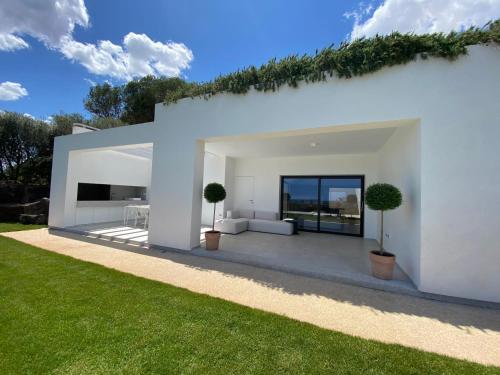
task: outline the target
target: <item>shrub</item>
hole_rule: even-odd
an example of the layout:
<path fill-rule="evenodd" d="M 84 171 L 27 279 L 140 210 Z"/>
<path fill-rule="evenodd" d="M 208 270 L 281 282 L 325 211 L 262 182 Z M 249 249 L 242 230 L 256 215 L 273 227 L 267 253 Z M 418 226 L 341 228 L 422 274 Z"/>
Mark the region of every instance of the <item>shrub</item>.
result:
<path fill-rule="evenodd" d="M 383 183 L 377 183 L 368 187 L 365 194 L 365 202 L 370 209 L 380 211 L 381 213 L 380 242 L 380 254 L 384 254 L 383 239 L 384 235 L 383 224 L 384 226 L 383 217 L 384 211 L 395 209 L 401 205 L 402 201 L 402 195 L 399 189 L 391 184 Z"/>
<path fill-rule="evenodd" d="M 215 224 L 215 219 L 216 203 L 223 201 L 226 197 L 226 192 L 224 188 L 221 184 L 217 183 L 208 183 L 204 190 L 204 198 L 210 203 L 214 203 L 214 209 L 212 226 L 212 230 L 214 230 Z"/>
<path fill-rule="evenodd" d="M 282 85 L 286 84 L 292 87 L 298 87 L 299 83 L 305 83 L 322 81 L 335 75 L 339 78 L 349 78 L 375 72 L 383 68 L 407 63 L 414 60 L 419 56 L 423 58 L 431 57 L 444 58 L 454 60 L 463 55 L 467 54 L 467 46 L 479 44 L 500 44 L 500 19 L 487 24 L 484 28 L 473 27 L 461 32 L 452 32 L 448 34 L 438 33 L 419 35 L 394 32 L 388 35 L 377 35 L 371 38 L 362 38 L 349 42 L 342 42 L 338 48 L 331 46 L 317 52 L 313 55 L 292 55 L 279 60 L 275 58 L 259 67 L 252 66 L 218 77 L 211 81 L 180 86 L 166 92 L 164 99 L 165 105 L 184 98 L 204 97 L 206 99 L 216 94 L 226 92 L 236 94 L 244 94 L 253 87 L 259 91 L 275 91 Z"/>

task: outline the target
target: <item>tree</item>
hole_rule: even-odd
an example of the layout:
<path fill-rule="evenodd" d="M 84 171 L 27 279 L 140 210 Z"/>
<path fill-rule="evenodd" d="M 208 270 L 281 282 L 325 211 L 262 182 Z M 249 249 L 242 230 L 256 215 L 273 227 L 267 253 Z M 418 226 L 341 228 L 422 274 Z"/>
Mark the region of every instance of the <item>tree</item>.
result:
<path fill-rule="evenodd" d="M 204 192 L 204 198 L 210 203 L 214 203 L 214 209 L 212 227 L 212 231 L 216 230 L 215 229 L 215 219 L 216 207 L 216 203 L 223 201 L 226 197 L 226 192 L 224 188 L 221 184 L 217 183 L 210 183 L 205 186 Z"/>
<path fill-rule="evenodd" d="M 87 122 L 89 125 L 96 128 L 101 129 L 105 129 L 118 127 L 128 125 L 119 119 L 111 118 L 102 118 L 96 117 Z"/>
<path fill-rule="evenodd" d="M 0 113 L 0 179 L 7 180 L 14 180 L 19 182 L 45 184 L 50 183 L 53 151 L 54 137 L 71 134 L 74 123 L 81 123 L 102 129 L 126 125 L 120 119 L 96 117 L 90 120 L 85 119 L 82 115 L 77 113 L 67 114 L 62 113 L 54 115 L 50 124 L 13 112 Z"/>
<path fill-rule="evenodd" d="M 62 113 L 58 114 L 54 114 L 52 117 L 52 122 L 50 126 L 52 139 L 57 136 L 72 134 L 72 130 L 73 124 L 77 123 L 86 124 L 87 120 L 79 113 L 71 113 L 69 114 Z"/>
<path fill-rule="evenodd" d="M 390 184 L 384 183 L 379 183 L 368 186 L 365 196 L 366 203 L 370 209 L 377 210 L 381 212 L 380 241 L 380 255 L 383 255 L 384 251 L 383 240 L 384 211 L 394 209 L 400 206 L 402 202 L 402 195 L 398 188 Z"/>
<path fill-rule="evenodd" d="M 122 114 L 123 107 L 122 96 L 122 88 L 113 86 L 108 83 L 103 83 L 105 84 L 92 86 L 84 102 L 84 106 L 89 112 L 98 117 L 111 118 L 119 118 Z"/>
<path fill-rule="evenodd" d="M 21 114 L 12 112 L 7 112 L 0 115 L 0 178 L 18 181 L 23 179 L 21 175 L 22 167 L 42 154 L 47 153 L 50 147 L 48 126 L 44 122 L 30 118 Z"/>
<path fill-rule="evenodd" d="M 72 113 L 68 114 L 60 113 L 52 116 L 51 133 L 52 138 L 63 135 L 71 134 L 73 125 L 77 123 L 88 125 L 100 129 L 104 129 L 122 126 L 125 125 L 121 120 L 116 118 L 102 117 L 95 117 L 90 120 L 84 118 L 81 114 L 77 113 Z"/>
<path fill-rule="evenodd" d="M 146 77 L 128 82 L 123 88 L 123 99 L 124 109 L 122 117 L 122 121 L 132 124 L 150 122 L 154 120 L 154 112 L 155 104 L 162 102 L 169 92 L 181 90 L 190 85 L 180 78 L 173 78 L 146 76 Z"/>
<path fill-rule="evenodd" d="M 183 92 L 193 85 L 177 77 L 172 78 L 149 76 L 133 80 L 122 86 L 114 87 L 107 83 L 91 87 L 87 96 L 84 102 L 85 108 L 98 119 L 121 119 L 124 123 L 134 124 L 154 121 L 154 104 L 163 102 L 165 98 L 181 91 Z M 109 127 L 119 126 L 122 124 L 116 124 L 108 123 Z"/>

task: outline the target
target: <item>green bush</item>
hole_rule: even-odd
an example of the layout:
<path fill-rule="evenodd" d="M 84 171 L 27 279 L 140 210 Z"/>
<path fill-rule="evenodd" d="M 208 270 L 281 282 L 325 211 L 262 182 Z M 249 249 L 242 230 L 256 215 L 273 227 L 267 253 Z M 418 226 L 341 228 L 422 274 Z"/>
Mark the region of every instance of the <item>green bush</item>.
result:
<path fill-rule="evenodd" d="M 226 197 L 226 192 L 224 188 L 221 184 L 217 183 L 208 183 L 204 190 L 204 198 L 210 203 L 214 203 L 214 209 L 212 226 L 212 230 L 214 230 L 215 223 L 215 219 L 216 203 L 223 201 Z"/>
<path fill-rule="evenodd" d="M 384 183 L 378 183 L 372 185 L 368 187 L 366 191 L 365 198 L 366 203 L 370 209 L 380 211 L 392 210 L 400 206 L 402 202 L 402 195 L 398 188 L 390 184 Z"/>
<path fill-rule="evenodd" d="M 395 209 L 401 205 L 402 201 L 402 195 L 399 189 L 391 184 L 383 183 L 376 183 L 368 187 L 365 194 L 365 202 L 370 209 L 380 211 L 381 213 L 380 240 L 380 254 L 384 254 L 384 247 L 383 243 L 384 237 L 384 229 L 383 231 L 384 222 L 383 217 L 384 211 Z"/>
<path fill-rule="evenodd" d="M 342 42 L 338 48 L 331 46 L 319 51 L 314 55 L 292 55 L 280 60 L 272 59 L 267 63 L 258 68 L 253 66 L 224 75 L 205 83 L 195 83 L 188 85 L 184 85 L 166 92 L 164 100 L 165 105 L 187 97 L 202 97 L 206 99 L 218 93 L 227 92 L 237 94 L 244 94 L 252 87 L 260 91 L 274 91 L 285 84 L 296 88 L 300 82 L 308 83 L 320 81 L 335 75 L 340 78 L 349 78 L 375 72 L 383 68 L 407 63 L 414 60 L 419 56 L 425 59 L 429 56 L 454 60 L 467 53 L 467 46 L 471 45 L 492 43 L 500 45 L 500 20 L 496 20 L 483 28 L 471 28 L 462 32 L 452 32 L 448 34 L 438 33 L 419 35 L 394 32 L 388 35 L 357 39 L 351 42 Z"/>

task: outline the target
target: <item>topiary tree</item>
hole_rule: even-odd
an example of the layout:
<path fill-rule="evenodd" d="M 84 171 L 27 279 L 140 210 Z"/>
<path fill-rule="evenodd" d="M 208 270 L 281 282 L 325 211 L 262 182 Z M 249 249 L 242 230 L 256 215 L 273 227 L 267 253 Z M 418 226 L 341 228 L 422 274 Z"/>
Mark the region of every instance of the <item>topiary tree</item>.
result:
<path fill-rule="evenodd" d="M 226 197 L 226 192 L 224 188 L 221 184 L 217 183 L 208 183 L 204 190 L 204 197 L 209 203 L 213 203 L 214 205 L 213 221 L 212 226 L 212 232 L 215 228 L 215 221 L 216 203 L 223 201 Z"/>
<path fill-rule="evenodd" d="M 384 211 L 395 209 L 401 205 L 402 201 L 402 195 L 399 189 L 391 184 L 383 183 L 377 183 L 368 187 L 365 194 L 365 199 L 366 203 L 370 209 L 380 211 L 381 215 L 380 242 L 380 255 L 384 255 L 383 236 L 383 227 L 384 223 L 383 218 Z"/>

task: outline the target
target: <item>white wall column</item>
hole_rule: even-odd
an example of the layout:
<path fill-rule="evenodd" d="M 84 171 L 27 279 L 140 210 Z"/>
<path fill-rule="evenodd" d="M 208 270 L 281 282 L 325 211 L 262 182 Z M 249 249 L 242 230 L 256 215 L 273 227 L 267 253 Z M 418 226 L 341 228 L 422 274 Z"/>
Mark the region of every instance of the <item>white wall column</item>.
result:
<path fill-rule="evenodd" d="M 168 135 L 164 137 L 159 137 L 159 141 L 155 143 L 153 154 L 152 177 L 150 201 L 151 207 L 149 233 L 149 243 L 153 245 L 189 250 L 199 245 L 200 238 L 204 151 L 204 142 L 173 138 Z"/>
<path fill-rule="evenodd" d="M 189 250 L 200 245 L 201 218 L 203 194 L 203 180 L 204 162 L 205 148 L 204 141 L 196 141 L 194 152 L 193 171 L 194 175 L 192 181 L 192 193 L 191 216 L 190 241 Z"/>
<path fill-rule="evenodd" d="M 49 217 L 48 223 L 50 227 L 64 227 L 65 223 L 64 219 L 65 215 L 66 188 L 67 176 L 69 164 L 69 153 L 67 149 L 60 144 L 61 138 L 56 138 L 53 157 L 50 192 Z"/>

